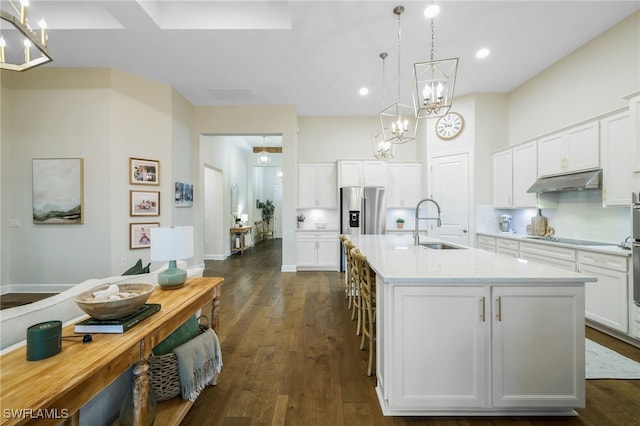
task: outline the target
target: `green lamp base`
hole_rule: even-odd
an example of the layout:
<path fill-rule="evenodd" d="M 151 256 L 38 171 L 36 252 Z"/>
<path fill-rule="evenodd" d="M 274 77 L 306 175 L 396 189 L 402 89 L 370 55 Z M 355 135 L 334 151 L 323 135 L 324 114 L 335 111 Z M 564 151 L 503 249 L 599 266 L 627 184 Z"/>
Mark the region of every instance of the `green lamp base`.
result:
<path fill-rule="evenodd" d="M 187 279 L 187 272 L 182 269 L 178 269 L 175 260 L 169 262 L 169 266 L 167 270 L 161 271 L 158 275 L 158 282 L 159 286 L 163 289 L 176 289 L 184 286 Z"/>

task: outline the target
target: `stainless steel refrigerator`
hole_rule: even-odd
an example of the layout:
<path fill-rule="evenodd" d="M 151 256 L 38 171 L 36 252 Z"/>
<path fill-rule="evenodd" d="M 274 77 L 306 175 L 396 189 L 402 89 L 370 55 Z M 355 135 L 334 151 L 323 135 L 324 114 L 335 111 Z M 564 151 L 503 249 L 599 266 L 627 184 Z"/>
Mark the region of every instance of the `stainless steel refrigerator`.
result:
<path fill-rule="evenodd" d="M 340 189 L 340 229 L 341 233 L 349 235 L 368 234 L 384 234 L 386 229 L 386 211 L 385 192 L 384 188 L 376 187 L 345 187 Z M 341 256 L 341 270 L 344 270 L 344 256 Z"/>

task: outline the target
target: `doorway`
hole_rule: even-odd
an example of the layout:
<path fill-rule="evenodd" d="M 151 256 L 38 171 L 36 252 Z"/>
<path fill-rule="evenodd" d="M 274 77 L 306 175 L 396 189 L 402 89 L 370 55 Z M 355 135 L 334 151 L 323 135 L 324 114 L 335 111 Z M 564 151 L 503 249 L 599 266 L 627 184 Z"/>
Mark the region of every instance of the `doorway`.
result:
<path fill-rule="evenodd" d="M 226 235 L 223 230 L 223 203 L 221 203 L 223 191 L 223 171 L 207 165 L 204 165 L 204 232 L 204 260 L 221 260 L 225 259 L 224 247 L 222 235 Z"/>
<path fill-rule="evenodd" d="M 438 228 L 434 222 L 429 222 L 429 235 L 452 243 L 469 246 L 470 224 L 470 187 L 469 178 L 470 174 L 469 167 L 469 152 L 450 155 L 436 156 L 431 158 L 430 197 L 437 201 L 441 209 L 442 226 Z M 433 210 L 429 210 L 430 217 L 437 213 Z"/>

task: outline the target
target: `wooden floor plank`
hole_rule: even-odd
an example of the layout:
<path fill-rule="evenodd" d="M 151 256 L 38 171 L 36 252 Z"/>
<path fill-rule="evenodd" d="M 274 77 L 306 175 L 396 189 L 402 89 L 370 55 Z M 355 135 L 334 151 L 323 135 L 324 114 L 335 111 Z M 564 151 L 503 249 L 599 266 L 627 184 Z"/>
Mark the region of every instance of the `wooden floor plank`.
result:
<path fill-rule="evenodd" d="M 356 324 L 346 306 L 343 275 L 335 272 L 313 272 L 281 273 L 281 240 L 274 240 L 266 244 L 260 244 L 242 256 L 234 256 L 224 261 L 206 261 L 205 276 L 221 276 L 225 278 L 220 308 L 220 338 L 224 363 L 218 386 L 208 388 L 200 395 L 181 425 L 340 425 L 483 426 L 505 425 L 584 426 L 640 426 L 640 380 L 588 380 L 586 384 L 587 408 L 577 410 L 580 416 L 567 418 L 511 417 L 383 417 L 375 391 L 376 377 L 366 377 L 367 350 L 359 351 L 360 338 L 355 335 Z M 586 334 L 589 338 L 640 362 L 639 349 L 587 327 Z"/>

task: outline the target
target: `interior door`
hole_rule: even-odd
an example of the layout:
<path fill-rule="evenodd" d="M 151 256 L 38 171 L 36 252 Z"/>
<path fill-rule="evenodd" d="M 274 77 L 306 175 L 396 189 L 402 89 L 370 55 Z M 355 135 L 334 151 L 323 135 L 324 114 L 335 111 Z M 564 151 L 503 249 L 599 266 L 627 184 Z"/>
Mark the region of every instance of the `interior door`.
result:
<path fill-rule="evenodd" d="M 437 227 L 436 221 L 427 221 L 428 232 L 430 236 L 454 243 L 469 246 L 470 199 L 469 180 L 469 153 L 440 156 L 432 158 L 430 190 L 430 197 L 440 205 L 442 227 Z M 428 217 L 437 217 L 437 212 L 432 203 L 428 203 Z M 421 227 L 425 225 L 421 223 Z"/>

